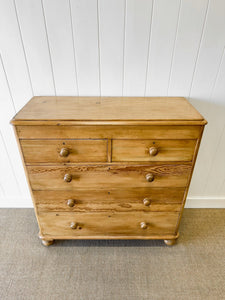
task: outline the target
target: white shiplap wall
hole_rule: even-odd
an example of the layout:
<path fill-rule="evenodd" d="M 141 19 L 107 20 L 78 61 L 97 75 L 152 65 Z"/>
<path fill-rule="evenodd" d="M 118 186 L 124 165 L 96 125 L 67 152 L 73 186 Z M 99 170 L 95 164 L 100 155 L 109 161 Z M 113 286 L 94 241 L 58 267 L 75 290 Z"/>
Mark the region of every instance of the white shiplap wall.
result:
<path fill-rule="evenodd" d="M 189 193 L 188 207 L 225 207 L 225 4 L 224 0 L 63 0 L 0 0 L 0 203 L 0 207 L 21 207 L 32 206 L 21 162 L 12 129 L 9 123 L 11 117 L 34 95 L 77 95 L 146 96 L 187 96 L 209 122 L 206 128 Z"/>

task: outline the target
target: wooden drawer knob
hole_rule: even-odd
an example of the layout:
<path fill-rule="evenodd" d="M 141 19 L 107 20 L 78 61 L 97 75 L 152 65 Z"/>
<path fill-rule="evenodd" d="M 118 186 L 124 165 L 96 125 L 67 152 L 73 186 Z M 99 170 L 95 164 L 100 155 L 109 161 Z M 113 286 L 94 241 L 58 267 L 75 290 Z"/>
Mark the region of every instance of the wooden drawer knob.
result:
<path fill-rule="evenodd" d="M 151 147 L 150 149 L 149 147 L 149 152 L 150 156 L 156 156 L 158 152 L 158 149 L 155 147 Z"/>
<path fill-rule="evenodd" d="M 148 227 L 146 222 L 141 222 L 140 225 L 142 229 L 147 229 L 147 227 Z"/>
<path fill-rule="evenodd" d="M 78 225 L 76 222 L 71 222 L 70 226 L 72 230 L 73 229 L 76 229 Z"/>
<path fill-rule="evenodd" d="M 154 175 L 152 173 L 148 173 L 146 176 L 146 180 L 149 182 L 152 182 L 154 179 Z"/>
<path fill-rule="evenodd" d="M 146 198 L 143 200 L 143 204 L 146 206 L 150 206 L 151 202 L 152 201 L 148 198 Z"/>
<path fill-rule="evenodd" d="M 67 157 L 70 153 L 69 149 L 67 148 L 62 148 L 60 151 L 60 156 L 63 157 Z"/>
<path fill-rule="evenodd" d="M 67 182 L 71 182 L 72 180 L 72 175 L 70 174 L 65 174 L 64 177 L 64 181 Z"/>
<path fill-rule="evenodd" d="M 70 198 L 67 202 L 67 205 L 70 207 L 74 207 L 75 203 L 75 200 L 71 199 Z"/>

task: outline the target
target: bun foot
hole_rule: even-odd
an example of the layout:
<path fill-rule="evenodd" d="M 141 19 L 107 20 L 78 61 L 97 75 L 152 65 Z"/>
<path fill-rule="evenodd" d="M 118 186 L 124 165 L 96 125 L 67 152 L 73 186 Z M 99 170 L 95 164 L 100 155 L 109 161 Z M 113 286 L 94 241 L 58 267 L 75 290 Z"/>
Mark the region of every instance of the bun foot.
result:
<path fill-rule="evenodd" d="M 42 244 L 45 246 L 49 246 L 53 244 L 54 242 L 54 240 L 48 240 L 42 239 Z"/>
<path fill-rule="evenodd" d="M 171 246 L 175 244 L 176 243 L 176 239 L 173 239 L 169 240 L 165 239 L 164 242 L 167 246 Z"/>

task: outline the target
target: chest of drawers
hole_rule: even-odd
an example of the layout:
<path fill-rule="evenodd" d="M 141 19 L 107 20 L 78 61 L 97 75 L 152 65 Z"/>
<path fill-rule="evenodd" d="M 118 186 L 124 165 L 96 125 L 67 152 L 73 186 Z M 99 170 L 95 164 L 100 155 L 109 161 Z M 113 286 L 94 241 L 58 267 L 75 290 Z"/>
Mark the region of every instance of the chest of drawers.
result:
<path fill-rule="evenodd" d="M 39 235 L 44 245 L 51 245 L 55 239 L 163 239 L 167 245 L 172 245 L 177 238 L 180 221 L 200 143 L 206 121 L 185 98 L 160 98 L 78 97 L 33 97 L 12 120 L 27 177 L 40 230 Z"/>

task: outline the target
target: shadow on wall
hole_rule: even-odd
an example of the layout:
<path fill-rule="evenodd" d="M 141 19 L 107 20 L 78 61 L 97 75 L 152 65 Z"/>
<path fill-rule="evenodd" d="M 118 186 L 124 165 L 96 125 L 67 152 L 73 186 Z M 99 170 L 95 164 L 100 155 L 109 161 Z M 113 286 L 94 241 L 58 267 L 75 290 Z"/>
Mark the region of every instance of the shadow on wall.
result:
<path fill-rule="evenodd" d="M 191 98 L 190 101 L 195 107 L 204 117 L 208 122 L 205 128 L 194 173 L 193 176 L 189 192 L 189 197 L 202 196 L 225 196 L 225 104 L 216 103 L 212 101 L 206 101 L 202 99 L 195 99 Z"/>

